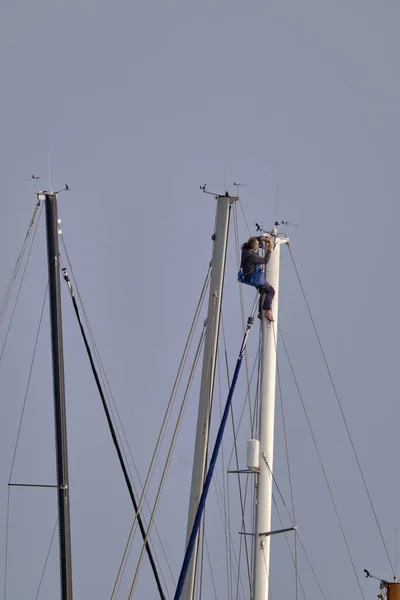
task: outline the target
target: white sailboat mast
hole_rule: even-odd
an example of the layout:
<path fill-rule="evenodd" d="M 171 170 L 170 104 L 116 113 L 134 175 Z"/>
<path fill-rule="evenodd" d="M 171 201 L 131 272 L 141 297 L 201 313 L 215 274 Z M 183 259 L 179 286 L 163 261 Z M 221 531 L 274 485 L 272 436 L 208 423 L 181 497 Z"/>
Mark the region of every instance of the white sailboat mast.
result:
<path fill-rule="evenodd" d="M 277 342 L 280 253 L 281 244 L 287 243 L 288 240 L 274 237 L 274 248 L 266 268 L 266 279 L 275 288 L 275 295 L 272 306 L 274 322 L 269 325 L 264 315 L 261 323 L 262 339 L 260 362 L 260 404 L 259 427 L 259 473 L 257 477 L 256 500 L 256 522 L 254 552 L 253 600 L 268 600 L 269 592 L 271 512 L 272 506 L 274 425 L 276 374 L 276 358 Z M 271 234 L 277 235 L 276 226 Z"/>
<path fill-rule="evenodd" d="M 232 203 L 238 197 L 231 197 L 227 194 L 223 196 L 216 196 L 217 203 L 212 255 L 210 288 L 202 371 L 194 456 L 186 540 L 186 546 L 191 534 L 194 520 L 203 488 L 206 466 L 211 408 L 211 401 L 213 392 L 221 308 L 226 258 L 230 211 Z M 186 577 L 182 600 L 193 600 L 195 581 L 198 543 L 196 544 Z"/>

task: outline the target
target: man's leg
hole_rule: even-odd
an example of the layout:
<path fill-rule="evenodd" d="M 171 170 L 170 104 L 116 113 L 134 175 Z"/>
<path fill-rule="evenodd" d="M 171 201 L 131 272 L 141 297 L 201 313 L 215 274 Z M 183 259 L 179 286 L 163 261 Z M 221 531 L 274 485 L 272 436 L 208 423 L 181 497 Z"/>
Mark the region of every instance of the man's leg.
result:
<path fill-rule="evenodd" d="M 272 302 L 275 295 L 275 291 L 273 287 L 267 281 L 266 283 L 262 288 L 265 295 L 264 298 L 263 309 L 266 310 L 271 310 L 272 308 Z"/>

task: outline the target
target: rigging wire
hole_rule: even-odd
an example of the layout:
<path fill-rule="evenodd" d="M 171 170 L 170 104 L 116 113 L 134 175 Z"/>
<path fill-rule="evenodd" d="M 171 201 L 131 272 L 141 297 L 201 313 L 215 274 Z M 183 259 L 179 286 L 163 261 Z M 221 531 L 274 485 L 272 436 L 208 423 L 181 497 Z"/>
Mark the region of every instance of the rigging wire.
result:
<path fill-rule="evenodd" d="M 307 600 L 307 596 L 298 570 L 298 563 L 296 554 L 293 552 L 289 542 L 288 535 L 287 533 L 284 533 L 285 540 L 287 544 L 288 548 L 295 570 L 295 576 L 296 580 L 298 579 L 304 598 Z M 274 494 L 272 494 L 273 501 L 282 529 L 285 527 L 278 507 Z M 296 594 L 298 593 L 296 588 Z"/>
<path fill-rule="evenodd" d="M 38 342 L 41 328 L 48 290 L 48 282 L 46 286 L 44 297 L 41 309 L 40 317 L 35 340 L 32 358 L 26 387 L 20 419 L 16 439 L 9 475 L 8 482 L 7 512 L 6 525 L 5 557 L 4 584 L 4 600 L 6 597 L 8 570 L 8 556 L 9 534 L 9 529 L 10 487 L 11 479 L 17 451 L 26 404 L 31 380 Z"/>
<path fill-rule="evenodd" d="M 233 561 L 232 558 L 232 552 L 235 559 L 236 566 L 239 567 L 239 563 L 238 560 L 233 543 L 231 534 L 230 529 L 226 530 L 224 526 L 226 536 L 226 540 L 229 547 L 230 565 L 230 570 L 228 571 L 227 578 L 230 583 L 230 589 L 228 584 L 228 591 L 230 595 L 227 596 L 228 600 L 231 598 L 231 591 L 233 588 L 232 577 L 233 579 L 232 568 Z M 216 492 L 216 496 L 221 517 L 221 521 L 224 523 L 226 514 L 225 507 L 223 503 L 223 497 L 219 480 L 217 472 L 214 481 L 213 481 Z"/>
<path fill-rule="evenodd" d="M 9 529 L 10 507 L 10 486 L 8 486 L 7 502 L 6 519 L 6 529 L 5 552 L 5 560 L 4 575 L 3 596 L 4 600 L 6 600 L 7 587 L 8 565 L 8 549 Z"/>
<path fill-rule="evenodd" d="M 67 264 L 71 273 L 71 277 L 79 300 L 81 309 L 94 353 L 99 367 L 100 377 L 102 381 L 103 388 L 106 392 L 107 398 L 111 411 L 114 420 L 117 424 L 117 434 L 121 445 L 121 449 L 131 478 L 135 493 L 138 495 L 134 482 L 134 478 L 129 463 L 123 442 L 126 446 L 141 488 L 143 489 L 141 480 L 123 424 L 107 375 L 94 335 L 80 292 L 79 288 L 69 256 L 64 236 L 61 233 L 61 239 L 66 258 Z M 171 577 L 175 585 L 175 580 L 167 554 L 156 524 L 154 522 L 154 528 Z M 160 570 L 160 574 L 166 589 L 167 587 L 166 583 L 157 555 L 155 555 L 155 559 Z M 146 497 L 145 501 L 146 506 L 151 510 Z M 119 431 L 118 426 L 122 432 L 122 437 Z M 64 267 L 62 259 L 61 260 L 62 266 Z"/>
<path fill-rule="evenodd" d="M 201 292 L 200 296 L 192 322 L 178 370 L 167 406 L 159 434 L 155 446 L 147 475 L 143 487 L 142 495 L 138 502 L 140 507 L 150 479 L 150 477 L 159 453 L 161 444 L 170 413 L 176 397 L 177 392 L 182 376 L 188 354 L 203 304 L 210 277 L 211 266 L 209 266 Z M 115 585 L 112 593 L 111 600 L 114 600 L 118 582 L 125 569 L 126 559 L 129 553 L 135 524 L 134 519 L 128 538 L 117 576 Z M 205 324 L 203 327 L 203 335 L 205 328 Z M 199 347 L 196 353 L 196 357 L 199 351 Z M 189 391 L 188 386 L 185 393 Z"/>
<path fill-rule="evenodd" d="M 215 581 L 213 571 L 212 564 L 209 551 L 207 540 L 207 538 L 205 535 L 204 539 L 206 550 L 207 557 L 210 571 L 212 584 L 214 595 L 215 600 L 218 600 L 217 594 Z"/>
<path fill-rule="evenodd" d="M 317 329 L 305 291 L 290 245 L 288 244 L 289 251 L 296 274 L 302 293 L 310 318 L 323 359 L 330 381 L 343 421 L 356 461 L 365 489 L 376 523 L 384 548 L 394 578 L 395 576 L 395 571 L 393 565 L 383 534 L 374 505 L 366 481 L 350 430 L 347 422 L 339 395 L 335 384 L 333 378 L 322 343 L 320 336 Z"/>
<path fill-rule="evenodd" d="M 228 494 L 227 498 L 228 504 L 228 519 L 229 527 L 228 532 L 229 546 L 230 582 L 230 592 L 233 598 L 233 574 L 232 569 L 233 565 L 232 554 L 233 549 L 238 575 L 236 586 L 236 598 L 238 598 L 239 590 L 239 584 L 242 588 L 244 593 L 243 584 L 241 580 L 240 570 L 242 547 L 243 540 L 245 544 L 247 571 L 249 582 L 249 590 L 251 595 L 251 580 L 249 554 L 247 544 L 247 536 L 240 536 L 239 551 L 239 558 L 237 558 L 233 544 L 230 529 L 230 495 L 229 476 L 227 472 L 228 486 Z M 241 479 L 238 471 L 237 476 L 241 512 L 242 526 L 242 531 L 246 533 L 245 512 L 247 493 L 248 479 L 246 479 L 245 493 L 243 502 L 243 496 Z M 234 443 L 233 452 L 235 452 L 236 466 L 236 470 L 239 471 L 239 461 L 237 447 L 237 436 L 233 408 L 232 406 L 230 410 Z M 224 348 L 225 364 L 226 370 L 228 391 L 230 387 L 230 379 L 228 359 L 225 332 L 223 317 L 221 314 Z M 220 378 L 220 366 L 218 361 L 218 372 Z M 251 378 L 248 387 L 248 391 L 251 384 Z M 245 398 L 244 408 L 247 403 Z M 229 462 L 231 462 L 232 454 L 231 454 Z M 219 481 L 217 473 L 217 482 Z"/>
<path fill-rule="evenodd" d="M 33 231 L 33 235 L 29 235 L 29 239 L 31 239 L 28 253 L 18 289 L 10 319 L 1 351 L 0 356 L 0 364 L 2 359 L 8 339 L 11 327 L 17 306 L 21 290 L 25 275 L 29 262 L 33 246 L 38 228 L 43 207 L 42 203 L 39 210 L 39 216 L 34 227 Z"/>
<path fill-rule="evenodd" d="M 297 390 L 303 409 L 314 445 L 320 464 L 327 487 L 338 522 L 350 561 L 357 581 L 361 596 L 364 600 L 364 595 L 352 555 L 343 525 L 334 497 L 332 489 L 330 485 L 323 461 L 309 417 L 293 366 L 282 332 L 278 325 L 278 328 L 282 341 L 285 352 L 293 378 Z"/>
<path fill-rule="evenodd" d="M 83 325 L 71 282 L 67 273 L 66 269 L 62 269 L 64 278 L 67 283 L 75 312 L 81 332 L 83 340 L 96 384 L 103 407 L 111 435 L 118 457 L 135 513 L 141 533 L 145 542 L 145 546 L 161 600 L 165 600 L 165 595 L 163 590 L 158 572 L 150 546 L 146 538 L 145 529 L 135 496 L 132 485 L 115 431 L 108 406 L 104 394 L 103 390 L 93 358 L 92 354 Z"/>
<path fill-rule="evenodd" d="M 249 413 L 250 425 L 251 437 L 253 437 L 253 423 L 251 403 L 250 382 L 249 376 L 248 355 L 246 349 L 245 356 L 245 367 L 247 386 L 248 394 L 247 394 L 249 406 Z M 234 228 L 235 236 L 235 244 L 237 257 L 238 269 L 240 268 L 240 248 L 238 222 L 236 203 L 233 203 Z M 242 328 L 242 332 L 244 332 L 246 328 L 245 315 L 243 293 L 243 285 L 238 282 L 239 290 L 240 304 L 241 314 Z M 225 342 L 225 332 L 223 328 L 224 344 Z"/>
<path fill-rule="evenodd" d="M 153 469 L 158 456 L 165 431 L 181 379 L 193 338 L 194 333 L 199 319 L 205 296 L 209 284 L 211 269 L 211 265 L 210 265 L 207 272 L 201 291 L 197 306 L 195 312 L 186 341 L 182 356 L 178 368 L 177 374 L 175 378 L 170 396 L 167 405 L 157 440 L 155 446 L 150 464 L 143 488 L 142 496 L 143 497 L 150 481 L 150 475 Z M 139 508 L 141 504 L 142 497 L 139 501 Z"/>
<path fill-rule="evenodd" d="M 29 243 L 29 239 L 33 230 L 36 219 L 40 206 L 40 201 L 37 201 L 26 233 L 23 242 L 21 249 L 18 255 L 17 260 L 6 288 L 6 290 L 0 305 L 0 325 L 4 316 L 12 290 L 12 287 L 16 279 L 21 266 L 26 249 Z"/>
<path fill-rule="evenodd" d="M 239 421 L 236 427 L 236 436 L 238 435 L 242 422 L 245 409 L 247 405 L 247 395 L 243 403 L 242 409 L 240 415 Z M 258 359 L 260 351 L 260 344 L 255 358 L 251 375 L 250 382 L 253 379 L 256 367 L 258 367 Z M 235 441 L 237 440 L 234 440 L 234 444 L 232 448 L 228 464 L 229 465 L 231 464 L 232 458 L 235 451 Z M 255 417 L 255 412 L 253 409 L 253 417 Z"/>
<path fill-rule="evenodd" d="M 162 490 L 175 444 L 176 438 L 181 422 L 188 395 L 190 390 L 194 375 L 198 362 L 201 350 L 204 342 L 206 325 L 204 324 L 197 350 L 194 359 L 192 368 L 190 372 L 188 382 L 181 405 L 173 433 L 171 442 L 166 459 L 160 482 L 153 507 L 146 534 L 146 539 L 148 537 L 159 501 Z M 134 589 L 136 583 L 141 562 L 143 556 L 144 544 L 143 544 L 134 576 L 131 588 L 129 593 L 128 600 L 131 600 Z"/>
<path fill-rule="evenodd" d="M 204 562 L 205 532 L 206 514 L 205 512 L 202 525 L 201 546 L 200 571 L 199 569 L 197 580 L 198 578 L 198 585 L 196 586 L 198 589 L 198 600 L 202 600 L 203 577 Z"/>
<path fill-rule="evenodd" d="M 40 314 L 39 322 L 36 335 L 33 352 L 27 383 L 25 390 L 25 394 L 17 433 L 16 439 L 9 476 L 8 484 L 10 484 L 16 456 L 21 430 L 28 395 L 33 369 L 39 338 L 41 328 L 43 319 L 44 312 L 48 291 L 48 281 L 46 286 Z"/>
<path fill-rule="evenodd" d="M 291 500 L 293 517 L 293 525 L 296 529 L 294 533 L 294 556 L 295 578 L 295 598 L 298 600 L 298 564 L 297 541 L 297 535 L 296 519 L 294 498 L 292 478 L 289 454 L 288 441 L 284 408 L 283 395 L 280 374 L 277 345 L 276 327 L 273 322 L 273 331 L 275 350 L 277 361 L 276 367 L 277 371 L 278 390 L 279 392 L 282 420 L 285 446 L 286 459 Z"/>
<path fill-rule="evenodd" d="M 248 224 L 244 210 L 240 198 L 239 199 L 239 205 L 241 209 L 242 213 L 247 229 L 249 236 L 251 236 L 251 232 Z"/>
<path fill-rule="evenodd" d="M 181 596 L 186 575 L 193 552 L 207 496 L 215 467 L 223 435 L 231 406 L 232 399 L 239 373 L 250 329 L 254 319 L 255 306 L 248 320 L 247 328 L 243 338 L 233 378 L 226 403 L 221 423 L 219 427 L 217 436 L 204 484 L 202 493 L 200 497 L 190 537 L 188 543 L 174 598 L 174 600 L 178 600 Z"/>
<path fill-rule="evenodd" d="M 243 501 L 242 485 L 239 472 L 240 469 L 239 464 L 239 460 L 237 444 L 237 435 L 238 431 L 236 429 L 233 408 L 231 408 L 231 419 L 233 435 L 233 447 L 228 464 L 228 469 L 231 462 L 233 453 L 235 453 L 235 459 L 237 474 L 237 478 L 241 511 L 242 522 L 241 524 L 243 532 L 246 532 L 245 513 L 246 494 L 245 496 L 245 500 Z M 246 535 L 244 538 L 247 570 L 250 592 L 251 594 L 251 582 L 250 563 L 249 554 Z M 225 335 L 224 338 L 224 346 L 225 362 L 227 378 L 228 388 L 230 387 L 230 378 L 226 342 Z M 239 424 L 240 429 L 241 420 L 246 404 L 247 398 L 246 396 Z M 250 386 L 251 384 L 254 370 L 254 366 L 250 378 Z M 240 551 L 241 549 L 242 538 L 240 541 Z M 224 332 L 224 325 L 222 321 L 223 330 Z M 246 483 L 246 492 L 247 490 L 247 481 Z M 256 364 L 257 358 L 254 364 Z"/>
<path fill-rule="evenodd" d="M 224 525 L 225 541 L 225 556 L 226 568 L 227 582 L 228 600 L 231 600 L 232 578 L 232 569 L 228 569 L 232 564 L 232 560 L 230 552 L 229 540 L 230 522 L 228 515 L 230 516 L 229 509 L 229 497 L 227 497 L 225 474 L 225 465 L 224 446 L 222 443 L 221 454 L 221 464 L 223 484 Z M 220 420 L 222 417 L 222 399 L 221 378 L 220 355 L 218 351 L 217 362 L 218 386 L 220 416 Z M 227 509 L 227 503 L 228 505 L 228 512 Z"/>
<path fill-rule="evenodd" d="M 41 587 L 47 566 L 51 550 L 54 540 L 58 524 L 58 517 L 57 517 L 55 525 L 53 529 L 53 531 L 51 539 L 46 557 L 43 569 L 39 583 L 37 593 L 35 599 L 36 600 L 38 600 Z"/>
<path fill-rule="evenodd" d="M 326 600 L 326 597 L 323 591 L 319 581 L 308 554 L 303 543 L 299 533 L 297 531 L 298 535 L 298 539 L 301 547 L 303 551 L 305 557 L 308 563 L 318 587 L 324 600 Z M 282 493 L 275 476 L 271 471 L 268 464 L 267 465 L 269 470 L 272 477 L 273 481 L 282 503 L 285 509 L 291 524 L 294 527 L 293 517 L 285 501 Z M 282 523 L 282 529 L 284 526 Z"/>
<path fill-rule="evenodd" d="M 241 423 L 246 403 L 254 372 L 255 366 L 257 363 L 258 351 L 250 378 L 246 396 L 237 430 L 236 429 L 233 409 L 231 406 L 231 418 L 234 442 L 233 440 L 233 448 L 228 463 L 228 469 L 231 462 L 233 453 L 235 453 L 236 470 L 239 471 L 239 461 L 237 445 L 237 436 Z M 246 532 L 245 515 L 245 504 L 243 500 L 242 486 L 239 472 L 237 473 L 237 477 L 242 518 L 242 526 L 243 532 Z M 247 565 L 247 569 L 250 591 L 251 593 L 251 586 L 250 561 L 246 536 L 244 536 L 245 549 Z M 230 380 L 228 359 L 225 334 L 223 335 L 225 360 L 228 388 L 230 388 Z M 257 295 L 253 307 L 253 313 L 254 311 L 254 307 L 257 302 Z M 222 318 L 222 329 L 224 333 L 224 323 Z"/>
<path fill-rule="evenodd" d="M 235 550 L 231 534 L 230 525 L 230 513 L 229 492 L 228 490 L 227 504 L 221 490 L 221 485 L 219 479 L 218 472 L 216 472 L 216 479 L 214 483 L 217 493 L 217 498 L 222 520 L 224 524 L 226 546 L 229 550 L 229 561 L 227 552 L 226 557 L 229 564 L 229 569 L 227 568 L 227 579 L 228 599 L 232 598 L 233 592 L 233 567 L 232 552 L 235 559 L 238 575 L 237 586 L 241 585 L 243 589 L 243 585 L 240 575 L 240 554 L 238 560 Z M 218 357 L 218 378 L 220 398 L 220 405 L 221 403 L 221 379 L 219 354 Z M 229 368 L 227 362 L 227 350 L 225 344 L 225 355 L 227 372 L 228 390 L 230 386 Z M 245 501 L 244 505 L 241 509 L 242 517 L 242 527 L 245 532 L 244 511 Z M 239 492 L 242 494 L 241 483 L 239 478 Z M 228 507 L 228 520 L 227 518 L 226 503 Z M 233 420 L 233 431 L 235 435 L 234 420 Z M 231 406 L 231 417 L 233 417 L 233 411 Z M 238 459 L 237 460 L 237 470 L 239 470 Z M 223 474 L 225 471 L 224 466 L 222 465 Z M 221 419 L 222 417 L 222 405 L 221 407 Z M 242 538 L 241 536 L 240 542 L 242 542 Z M 221 456 L 224 454 L 221 451 Z"/>

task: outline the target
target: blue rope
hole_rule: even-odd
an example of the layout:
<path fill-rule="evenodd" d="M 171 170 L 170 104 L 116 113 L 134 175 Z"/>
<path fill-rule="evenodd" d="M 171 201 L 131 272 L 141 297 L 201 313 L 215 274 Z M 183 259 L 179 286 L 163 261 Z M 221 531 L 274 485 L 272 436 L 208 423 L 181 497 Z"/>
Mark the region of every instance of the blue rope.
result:
<path fill-rule="evenodd" d="M 215 444 L 197 510 L 191 533 L 187 547 L 174 598 L 174 600 L 180 600 L 189 566 L 191 560 L 205 505 L 216 463 L 232 401 L 233 395 L 239 374 L 246 345 L 250 329 L 254 320 L 254 316 L 255 306 L 248 320 L 247 325 L 236 366 L 225 407 L 222 419 L 216 439 Z"/>

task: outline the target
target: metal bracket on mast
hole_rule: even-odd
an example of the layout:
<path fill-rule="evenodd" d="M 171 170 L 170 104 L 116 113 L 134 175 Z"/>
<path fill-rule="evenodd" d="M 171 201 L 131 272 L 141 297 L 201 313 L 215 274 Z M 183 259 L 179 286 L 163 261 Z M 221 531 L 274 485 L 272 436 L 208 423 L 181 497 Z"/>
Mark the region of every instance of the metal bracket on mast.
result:
<path fill-rule="evenodd" d="M 260 533 L 257 535 L 262 536 L 265 537 L 274 535 L 288 532 L 293 531 L 297 531 L 297 527 L 290 527 L 292 528 L 288 528 L 272 531 L 270 532 Z M 245 532 L 238 532 L 240 536 L 241 535 L 245 535 L 254 536 L 256 535 L 255 533 Z"/>
<path fill-rule="evenodd" d="M 236 470 L 228 471 L 228 474 L 256 474 L 260 473 L 260 469 L 258 468 L 252 468 L 248 469 Z"/>
<path fill-rule="evenodd" d="M 208 191 L 207 186 L 207 184 L 203 184 L 205 185 L 200 185 L 199 188 L 206 194 L 212 195 L 217 199 L 223 197 L 227 197 L 231 199 L 231 205 L 233 201 L 236 201 L 240 198 L 237 196 L 230 196 L 229 192 L 227 191 L 223 194 L 216 193 Z"/>
<path fill-rule="evenodd" d="M 297 527 L 295 525 L 294 527 L 277 530 L 269 532 L 260 533 L 257 535 L 264 537 L 270 536 L 274 535 L 288 532 L 293 531 L 297 531 Z"/>

